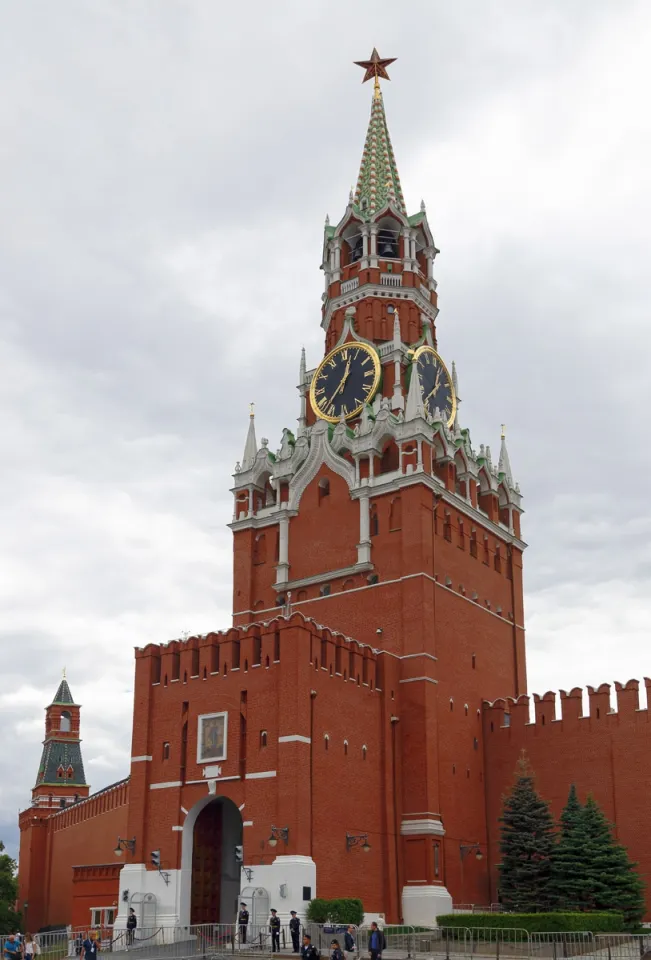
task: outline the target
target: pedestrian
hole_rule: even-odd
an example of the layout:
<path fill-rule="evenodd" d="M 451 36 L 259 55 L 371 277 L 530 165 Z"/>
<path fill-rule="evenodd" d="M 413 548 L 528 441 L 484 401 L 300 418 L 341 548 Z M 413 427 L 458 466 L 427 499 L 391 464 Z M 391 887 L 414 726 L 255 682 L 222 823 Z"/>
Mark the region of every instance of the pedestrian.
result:
<path fill-rule="evenodd" d="M 342 951 L 338 940 L 334 939 L 331 942 L 331 947 L 330 956 L 331 960 L 344 960 L 344 956 Z"/>
<path fill-rule="evenodd" d="M 97 942 L 95 938 L 90 934 L 83 940 L 84 960 L 96 960 L 97 956 Z"/>
<path fill-rule="evenodd" d="M 310 934 L 304 934 L 303 939 L 303 944 L 301 950 L 301 954 L 302 960 L 320 960 L 320 956 L 318 951 L 312 944 Z"/>
<path fill-rule="evenodd" d="M 293 953 L 298 954 L 300 948 L 299 944 L 300 936 L 300 921 L 295 910 L 291 910 L 291 918 L 289 922 L 289 926 L 292 942 Z"/>
<path fill-rule="evenodd" d="M 355 940 L 355 930 L 353 926 L 349 925 L 347 930 L 344 935 L 344 947 L 346 954 L 349 958 L 354 956 L 356 947 Z"/>
<path fill-rule="evenodd" d="M 247 930 L 249 922 L 249 912 L 245 902 L 241 902 L 240 907 L 241 908 L 238 915 L 238 919 L 240 938 L 240 944 L 247 944 Z"/>
<path fill-rule="evenodd" d="M 272 953 L 276 952 L 280 952 L 280 932 L 281 924 L 280 919 L 277 915 L 277 911 L 275 909 L 271 909 L 271 915 L 269 923 L 269 928 L 271 933 L 272 943 Z"/>
<path fill-rule="evenodd" d="M 37 952 L 36 945 L 34 942 L 30 933 L 26 933 L 24 940 L 23 953 L 25 960 L 32 960 Z"/>
<path fill-rule="evenodd" d="M 4 960 L 19 960 L 22 956 L 22 947 L 20 943 L 16 938 L 15 934 L 11 933 L 7 938 L 4 944 L 3 953 Z"/>
<path fill-rule="evenodd" d="M 383 933 L 378 927 L 377 922 L 372 921 L 368 944 L 368 949 L 370 954 L 371 960 L 380 960 L 386 941 Z"/>
<path fill-rule="evenodd" d="M 127 934 L 126 938 L 128 947 L 134 943 L 135 935 L 135 931 L 137 927 L 137 917 L 134 908 L 129 908 L 129 912 L 126 924 Z"/>

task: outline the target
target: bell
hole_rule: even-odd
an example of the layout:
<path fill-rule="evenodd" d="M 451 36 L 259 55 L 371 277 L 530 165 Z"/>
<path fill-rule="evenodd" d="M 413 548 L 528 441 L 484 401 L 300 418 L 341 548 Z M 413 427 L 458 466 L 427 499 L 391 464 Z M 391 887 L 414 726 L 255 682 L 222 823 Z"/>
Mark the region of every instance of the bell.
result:
<path fill-rule="evenodd" d="M 390 258 L 393 256 L 394 250 L 393 244 L 390 240 L 386 240 L 381 244 L 380 251 L 380 255 L 386 257 Z"/>

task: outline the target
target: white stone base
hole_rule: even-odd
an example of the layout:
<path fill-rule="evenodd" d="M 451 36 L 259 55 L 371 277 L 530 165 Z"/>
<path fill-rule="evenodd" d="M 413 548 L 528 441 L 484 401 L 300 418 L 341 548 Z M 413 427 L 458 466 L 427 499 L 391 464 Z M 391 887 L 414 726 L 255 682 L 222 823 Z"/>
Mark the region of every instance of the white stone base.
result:
<path fill-rule="evenodd" d="M 125 929 L 129 908 L 132 904 L 136 910 L 139 928 L 153 926 L 165 928 L 189 924 L 191 870 L 169 870 L 167 884 L 158 872 L 146 869 L 144 864 L 127 863 L 121 870 L 120 877 L 119 911 L 115 925 L 116 929 Z M 267 928 L 270 908 L 275 908 L 283 925 L 289 923 L 291 910 L 296 910 L 303 923 L 308 902 L 303 900 L 303 887 L 309 887 L 313 899 L 316 895 L 316 864 L 310 856 L 276 856 L 272 864 L 251 865 L 252 877 L 250 883 L 242 869 L 240 898 L 248 904 L 252 925 Z M 145 894 L 154 894 L 156 898 L 155 921 L 142 915 L 140 903 Z M 122 901 L 123 890 L 129 890 L 129 902 Z M 222 922 L 235 922 L 235 914 L 230 921 L 222 917 Z M 131 901 L 136 894 L 136 902 Z"/>
<path fill-rule="evenodd" d="M 452 898 L 444 885 L 420 886 L 403 887 L 402 896 L 403 918 L 404 924 L 414 926 L 424 926 L 433 927 L 437 925 L 437 916 L 452 913 L 453 907 Z"/>
<path fill-rule="evenodd" d="M 270 864 L 254 865 L 250 868 L 252 872 L 252 880 L 248 882 L 243 870 L 242 877 L 241 897 L 248 905 L 252 923 L 268 924 L 268 909 L 275 908 L 282 924 L 287 924 L 291 917 L 290 912 L 295 909 L 301 922 L 305 922 L 305 914 L 309 901 L 303 901 L 303 887 L 310 887 L 312 898 L 316 897 L 316 865 L 311 857 L 295 855 L 280 855 Z M 255 899 L 263 901 L 259 894 L 251 901 L 252 891 L 264 890 L 269 898 L 266 916 L 254 917 L 256 906 Z"/>

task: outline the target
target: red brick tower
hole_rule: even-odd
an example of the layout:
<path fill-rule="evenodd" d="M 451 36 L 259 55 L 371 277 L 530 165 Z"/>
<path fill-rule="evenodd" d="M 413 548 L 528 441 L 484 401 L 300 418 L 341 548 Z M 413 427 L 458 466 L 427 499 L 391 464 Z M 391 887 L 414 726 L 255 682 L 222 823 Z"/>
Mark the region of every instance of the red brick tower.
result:
<path fill-rule="evenodd" d="M 297 435 L 284 429 L 280 449 L 272 453 L 265 438 L 258 449 L 252 415 L 244 453 L 234 477 L 234 624 L 238 626 L 270 620 L 281 610 L 299 612 L 401 661 L 400 689 L 391 693 L 393 713 L 385 737 L 397 737 L 400 779 L 398 804 L 403 915 L 411 923 L 430 915 L 443 876 L 456 901 L 488 902 L 487 872 L 466 850 L 486 847 L 480 712 L 482 699 L 518 695 L 526 691 L 522 582 L 521 495 L 513 479 L 503 431 L 498 465 L 494 466 L 489 447 L 472 448 L 469 431 L 460 426 L 456 369 L 449 372 L 437 351 L 437 291 L 432 269 L 437 251 L 423 202 L 415 215 L 407 215 L 378 81 L 389 62 L 374 53 L 363 65 L 375 84 L 369 125 L 356 189 L 336 227 L 326 220 L 322 265 L 325 275 L 322 315 L 326 356 L 317 369 L 307 370 L 303 354 L 299 377 L 300 411 Z"/>
<path fill-rule="evenodd" d="M 20 843 L 19 904 L 29 922 L 30 917 L 39 922 L 45 914 L 45 902 L 47 830 L 47 818 L 55 811 L 88 797 L 90 788 L 86 782 L 80 746 L 80 706 L 75 704 L 64 673 L 53 700 L 46 708 L 45 733 L 42 755 L 32 795 L 32 805 L 19 814 Z"/>

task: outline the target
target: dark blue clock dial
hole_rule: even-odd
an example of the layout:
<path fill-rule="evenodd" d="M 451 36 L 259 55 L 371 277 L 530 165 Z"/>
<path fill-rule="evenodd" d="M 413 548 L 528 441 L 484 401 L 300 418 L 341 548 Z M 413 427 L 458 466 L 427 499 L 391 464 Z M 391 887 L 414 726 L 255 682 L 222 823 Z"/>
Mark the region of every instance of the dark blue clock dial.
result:
<path fill-rule="evenodd" d="M 357 416 L 365 405 L 372 399 L 377 389 L 380 377 L 380 362 L 376 351 L 367 345 L 352 341 L 333 350 L 327 355 L 314 375 L 310 390 L 310 401 L 316 415 L 331 422 L 339 421 L 342 416 L 347 420 Z"/>
<path fill-rule="evenodd" d="M 454 421 L 456 409 L 456 399 L 452 379 L 442 360 L 433 348 L 424 345 L 416 351 L 413 361 L 418 370 L 421 387 L 422 402 L 426 413 L 432 418 L 437 407 L 447 425 L 451 426 Z"/>

